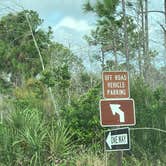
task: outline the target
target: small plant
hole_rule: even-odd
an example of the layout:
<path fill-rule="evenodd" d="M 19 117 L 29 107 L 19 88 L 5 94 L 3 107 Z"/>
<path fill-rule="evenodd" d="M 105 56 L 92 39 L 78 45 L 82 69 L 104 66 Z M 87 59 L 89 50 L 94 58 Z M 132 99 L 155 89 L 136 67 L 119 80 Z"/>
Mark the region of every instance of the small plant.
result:
<path fill-rule="evenodd" d="M 66 128 L 63 122 L 57 121 L 53 119 L 52 120 L 50 124 L 49 130 L 47 130 L 47 139 L 48 155 L 48 159 L 49 163 L 60 163 L 67 159 L 72 153 L 73 143 L 71 140 L 72 135 L 69 128 Z"/>

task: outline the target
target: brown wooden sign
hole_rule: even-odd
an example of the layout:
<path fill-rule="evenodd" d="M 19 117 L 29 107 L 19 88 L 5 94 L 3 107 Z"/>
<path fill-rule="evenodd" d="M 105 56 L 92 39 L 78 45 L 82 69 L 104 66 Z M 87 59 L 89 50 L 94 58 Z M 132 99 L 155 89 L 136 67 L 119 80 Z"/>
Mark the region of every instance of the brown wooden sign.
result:
<path fill-rule="evenodd" d="M 130 94 L 129 93 L 129 79 L 128 72 L 124 71 L 116 71 L 112 72 L 103 72 L 102 76 L 103 82 L 103 97 L 106 98 L 129 98 Z"/>
<path fill-rule="evenodd" d="M 116 126 L 131 126 L 135 125 L 135 109 L 134 100 L 132 99 L 124 99 L 120 100 L 116 99 L 112 100 L 104 99 L 106 100 L 102 99 L 104 100 L 100 100 L 100 120 L 101 126 L 105 127 Z"/>

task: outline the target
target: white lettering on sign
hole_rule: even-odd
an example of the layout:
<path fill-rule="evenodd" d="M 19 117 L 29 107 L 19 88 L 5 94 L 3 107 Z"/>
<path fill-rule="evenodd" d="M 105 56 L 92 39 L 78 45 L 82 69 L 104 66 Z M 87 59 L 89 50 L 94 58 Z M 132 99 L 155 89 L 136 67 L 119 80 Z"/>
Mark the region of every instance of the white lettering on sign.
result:
<path fill-rule="evenodd" d="M 127 80 L 127 79 L 126 75 L 115 75 L 115 80 Z"/>
<path fill-rule="evenodd" d="M 128 144 L 128 139 L 127 134 L 122 134 L 120 135 L 111 135 L 111 145 L 117 145 Z"/>
<path fill-rule="evenodd" d="M 107 95 L 126 95 L 126 90 L 124 89 L 108 89 L 107 91 Z"/>
<path fill-rule="evenodd" d="M 112 80 L 112 75 L 105 75 L 105 78 L 103 79 L 107 80 L 105 81 Z"/>
<path fill-rule="evenodd" d="M 108 88 L 125 88 L 125 83 L 123 82 L 108 82 L 107 84 Z"/>
<path fill-rule="evenodd" d="M 104 98 L 128 98 L 129 96 L 129 83 L 128 72 L 122 71 L 123 72 L 119 71 L 114 71 L 112 72 L 103 72 L 102 79 L 103 77 L 103 94 Z"/>

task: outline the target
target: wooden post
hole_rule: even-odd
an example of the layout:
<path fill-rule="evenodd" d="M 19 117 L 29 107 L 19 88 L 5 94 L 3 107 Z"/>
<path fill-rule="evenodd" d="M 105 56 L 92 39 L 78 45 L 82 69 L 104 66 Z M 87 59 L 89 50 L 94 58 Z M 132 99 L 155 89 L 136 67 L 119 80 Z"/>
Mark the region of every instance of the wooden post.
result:
<path fill-rule="evenodd" d="M 106 156 L 105 160 L 106 166 L 108 165 L 107 160 L 108 159 L 107 152 L 105 152 L 105 158 Z"/>
<path fill-rule="evenodd" d="M 118 151 L 117 154 L 117 166 L 122 166 L 122 151 Z"/>

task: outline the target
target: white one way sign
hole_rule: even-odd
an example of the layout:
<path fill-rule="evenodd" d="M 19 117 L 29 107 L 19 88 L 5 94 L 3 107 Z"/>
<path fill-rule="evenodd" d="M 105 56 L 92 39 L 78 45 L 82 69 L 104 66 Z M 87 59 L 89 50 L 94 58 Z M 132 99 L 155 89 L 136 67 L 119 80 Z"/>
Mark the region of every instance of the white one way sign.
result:
<path fill-rule="evenodd" d="M 126 150 L 129 150 L 130 148 L 130 139 L 129 141 L 130 137 L 129 128 L 119 128 L 121 129 L 117 129 L 109 131 L 108 131 L 104 134 L 106 135 L 105 146 L 105 150 L 108 151 Z"/>

